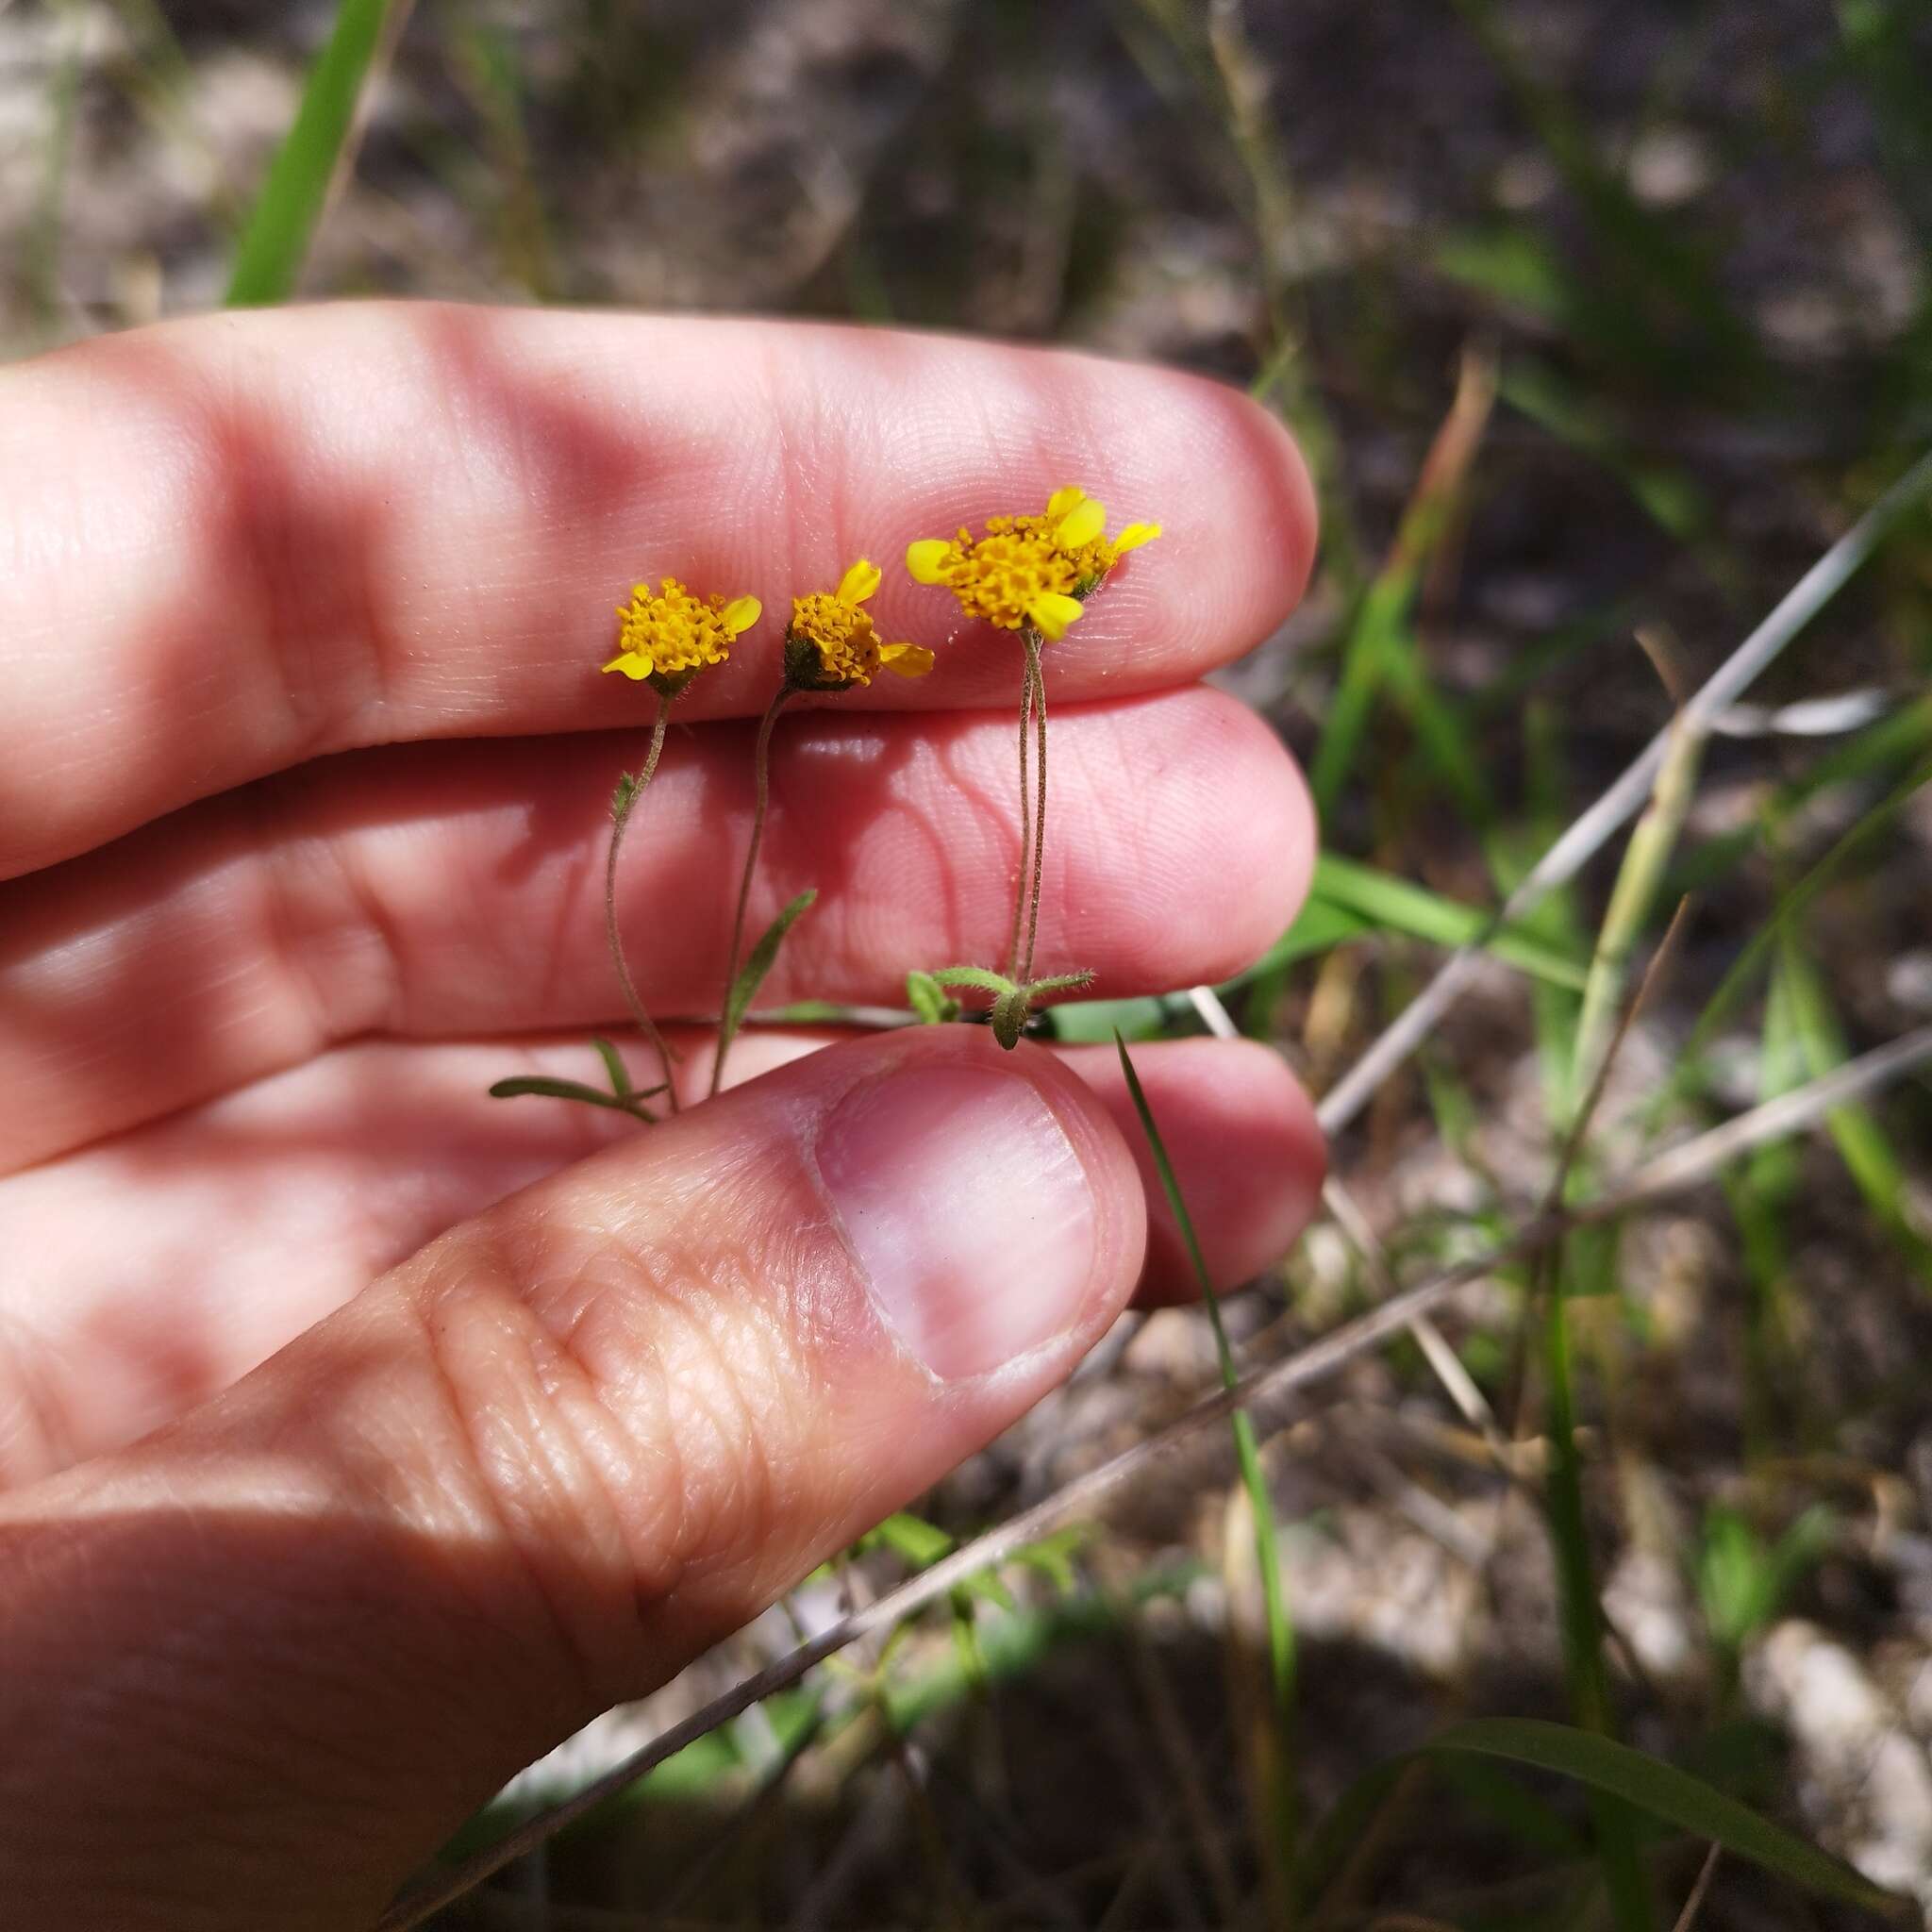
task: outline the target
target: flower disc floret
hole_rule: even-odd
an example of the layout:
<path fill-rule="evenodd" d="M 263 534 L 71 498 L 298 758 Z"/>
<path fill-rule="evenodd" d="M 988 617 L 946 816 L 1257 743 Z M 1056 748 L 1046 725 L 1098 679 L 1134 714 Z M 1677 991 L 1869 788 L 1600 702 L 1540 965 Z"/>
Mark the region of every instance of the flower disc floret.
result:
<path fill-rule="evenodd" d="M 876 565 L 862 558 L 848 569 L 835 592 L 817 592 L 792 599 L 792 616 L 786 634 L 786 676 L 793 689 L 834 692 L 867 684 L 881 666 L 906 678 L 924 675 L 934 662 L 932 652 L 910 642 L 880 641 L 872 617 L 862 607 L 877 589 L 883 575 Z"/>
<path fill-rule="evenodd" d="M 1082 605 L 1124 554 L 1161 535 L 1159 525 L 1136 522 L 1108 540 L 1104 505 L 1074 485 L 1055 491 L 1043 513 L 991 516 L 978 540 L 962 526 L 954 540 L 924 540 L 908 546 L 907 566 L 917 581 L 948 587 L 967 616 L 1008 629 L 1034 628 L 1048 641 L 1058 641 L 1082 613 Z"/>
<path fill-rule="evenodd" d="M 757 622 L 762 609 L 755 597 L 697 596 L 676 578 L 666 576 L 655 593 L 647 582 L 634 586 L 628 605 L 618 608 L 620 621 L 619 652 L 600 668 L 639 681 L 653 678 L 688 681 L 697 671 L 727 660 L 731 641 Z"/>

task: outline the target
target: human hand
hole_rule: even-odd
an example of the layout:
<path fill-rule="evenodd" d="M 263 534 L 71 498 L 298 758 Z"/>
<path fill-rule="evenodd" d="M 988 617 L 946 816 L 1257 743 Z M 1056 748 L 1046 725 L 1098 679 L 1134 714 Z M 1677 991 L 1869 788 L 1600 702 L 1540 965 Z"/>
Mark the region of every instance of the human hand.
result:
<path fill-rule="evenodd" d="M 741 1040 L 735 1090 L 650 1129 L 564 1104 L 489 1101 L 488 1082 L 518 1069 L 589 1077 L 583 1030 L 616 1006 L 597 910 L 604 804 L 647 715 L 633 687 L 596 675 L 624 587 L 662 571 L 782 608 L 791 591 L 1075 478 L 1167 529 L 1049 655 L 1057 771 L 1041 962 L 1091 966 L 1108 997 L 1224 976 L 1274 939 L 1304 891 L 1314 835 L 1300 782 L 1266 726 L 1192 679 L 1272 630 L 1305 583 L 1314 524 L 1305 474 L 1278 427 L 1239 396 L 1181 375 L 994 345 L 771 325 L 374 306 L 212 319 L 106 340 L 0 374 L 0 1892 L 30 1926 L 353 1926 L 508 1774 L 607 1704 L 643 1692 L 991 1438 L 1064 1376 L 1130 1297 L 1186 1293 L 1182 1260 L 1109 1050 L 998 1052 L 983 1028 Z M 1016 654 L 891 571 L 874 607 L 884 632 L 940 646 L 938 669 L 787 720 L 753 928 L 807 884 L 820 888 L 764 997 L 896 1000 L 907 967 L 973 957 L 1006 931 L 1018 835 L 1010 766 Z M 645 1000 L 659 1014 L 715 1008 L 749 806 L 748 726 L 772 685 L 776 625 L 692 687 L 628 851 L 622 902 Z M 1311 1208 L 1322 1155 L 1307 1108 L 1272 1054 L 1192 1041 L 1136 1052 L 1217 1276 L 1232 1285 L 1277 1257 Z M 677 1035 L 695 1101 L 708 1045 Z"/>

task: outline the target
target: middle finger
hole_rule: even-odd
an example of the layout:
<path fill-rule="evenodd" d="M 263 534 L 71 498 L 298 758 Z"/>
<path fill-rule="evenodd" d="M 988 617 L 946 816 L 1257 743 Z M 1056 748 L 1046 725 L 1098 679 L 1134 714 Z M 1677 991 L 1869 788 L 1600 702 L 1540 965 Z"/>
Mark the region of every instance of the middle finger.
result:
<path fill-rule="evenodd" d="M 372 1032 L 424 1037 L 576 1025 L 610 1019 L 618 1005 L 600 917 L 608 799 L 639 738 L 610 736 L 389 747 L 324 760 L 192 807 L 94 853 L 0 887 L 0 1087 L 13 1101 L 0 1127 L 0 1174 L 29 1164 L 306 1059 L 330 1043 Z M 1118 996 L 1224 976 L 1257 955 L 1279 932 L 1306 890 L 1314 829 L 1299 777 L 1269 728 L 1231 699 L 1198 687 L 1163 695 L 1057 708 L 1040 971 L 1094 970 L 1096 995 Z M 774 740 L 772 818 L 750 907 L 751 932 L 808 885 L 821 898 L 792 933 L 761 998 L 900 1003 L 908 968 L 997 963 L 1012 905 L 1018 838 L 1013 718 L 1008 714 L 863 715 L 826 709 L 786 717 Z M 619 902 L 632 965 L 647 1004 L 663 1017 L 716 1011 L 751 808 L 750 728 L 715 723 L 675 733 L 625 846 Z"/>

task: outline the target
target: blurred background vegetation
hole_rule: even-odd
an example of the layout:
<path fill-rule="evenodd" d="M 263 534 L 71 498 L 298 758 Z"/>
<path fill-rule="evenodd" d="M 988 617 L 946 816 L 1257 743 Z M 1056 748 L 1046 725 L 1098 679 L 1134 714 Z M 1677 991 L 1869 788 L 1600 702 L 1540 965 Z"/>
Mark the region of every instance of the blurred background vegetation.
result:
<path fill-rule="evenodd" d="M 762 311 L 992 332 L 1168 359 L 1249 386 L 1302 435 L 1324 497 L 1324 552 L 1306 608 L 1224 679 L 1274 720 L 1312 773 L 1328 854 L 1309 913 L 1224 1004 L 1322 1093 L 1780 596 L 1932 441 L 1932 7 L 1926 0 L 359 0 L 268 8 L 223 0 L 0 0 L 0 355 L 238 299 L 375 294 Z M 495 1925 L 1640 1925 L 1698 1921 L 1747 1928 L 1866 1922 L 1801 1890 L 1795 1867 L 1705 1854 L 1708 1833 L 1498 1753 L 1401 1757 L 1467 1718 L 1554 1718 L 1669 1760 L 1932 1907 L 1932 1096 L 1922 1078 L 1740 1162 L 1719 1184 L 1474 1283 L 1429 1334 L 1357 1358 L 1260 1441 L 1245 1484 L 1227 1443 L 1167 1459 L 1108 1513 L 724 1729 L 441 1922 Z M 1494 946 L 1479 980 L 1341 1139 L 1342 1217 L 1224 1314 L 1240 1366 L 1277 1359 L 1430 1265 L 1491 1244 L 1549 1191 L 1604 1034 L 1682 897 L 1690 901 L 1570 1175 L 1618 1173 L 1656 1142 L 1796 1085 L 1932 1017 L 1932 522 L 1920 505 L 1709 738 L 1684 744 L 1634 861 L 1619 841 Z M 819 1623 L 1155 1428 L 1218 1384 L 1214 1336 L 1198 1309 L 1129 1319 L 1065 1393 L 713 1659 L 529 1773 L 471 1836 L 560 1792 Z M 1185 996 L 1062 1012 L 1070 1035 L 1187 1033 L 1221 1014 Z"/>

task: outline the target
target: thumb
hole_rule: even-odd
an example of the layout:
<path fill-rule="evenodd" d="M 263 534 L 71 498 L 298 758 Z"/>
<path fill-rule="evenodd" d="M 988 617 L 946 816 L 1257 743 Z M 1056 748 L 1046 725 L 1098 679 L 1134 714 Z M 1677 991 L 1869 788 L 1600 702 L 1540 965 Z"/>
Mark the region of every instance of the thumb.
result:
<path fill-rule="evenodd" d="M 1063 1376 L 1127 1299 L 1142 1264 L 1146 1208 L 1131 1157 L 1099 1099 L 1043 1051 L 1001 1054 L 983 1029 L 931 1028 L 821 1052 L 555 1176 L 442 1237 L 219 1398 L 153 1439 L 0 1503 L 0 1734 L 41 1742 L 0 1758 L 0 1890 L 37 1926 L 347 1926 L 372 1920 L 412 1866 L 509 1774 L 608 1704 L 643 1692 L 999 1431 Z"/>

